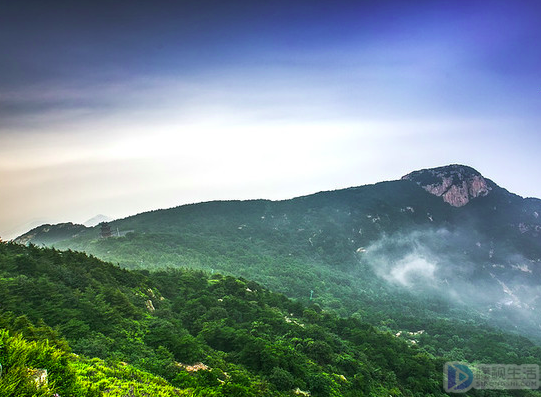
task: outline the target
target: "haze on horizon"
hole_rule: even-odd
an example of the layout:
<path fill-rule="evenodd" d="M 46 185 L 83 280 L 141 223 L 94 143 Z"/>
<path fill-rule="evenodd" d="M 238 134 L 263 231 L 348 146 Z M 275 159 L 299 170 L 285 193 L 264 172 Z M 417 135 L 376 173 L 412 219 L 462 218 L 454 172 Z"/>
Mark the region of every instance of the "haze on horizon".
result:
<path fill-rule="evenodd" d="M 221 1 L 176 2 L 168 1 L 71 2 L 57 0 L 8 2 L 0 4 L 0 172 L 0 237 L 11 238 L 42 222 L 84 221 L 100 213 L 116 218 L 148 210 L 207 200 L 260 198 L 283 199 L 314 192 L 396 179 L 413 170 L 454 163 L 468 164 L 503 187 L 523 196 L 541 197 L 541 185 L 535 171 L 541 169 L 541 46 L 541 28 L 538 22 L 541 6 L 537 1 L 384 1 Z"/>

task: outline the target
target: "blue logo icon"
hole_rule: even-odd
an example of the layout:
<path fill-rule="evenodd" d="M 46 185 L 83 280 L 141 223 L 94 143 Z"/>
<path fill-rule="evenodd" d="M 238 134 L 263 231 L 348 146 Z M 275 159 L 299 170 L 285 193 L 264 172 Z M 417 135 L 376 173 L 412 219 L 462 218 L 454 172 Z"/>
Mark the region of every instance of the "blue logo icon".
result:
<path fill-rule="evenodd" d="M 473 384 L 474 376 L 472 371 L 467 364 L 462 363 L 458 362 L 447 362 L 444 367 L 444 388 L 446 392 L 451 393 L 462 393 L 466 392 L 472 388 Z"/>

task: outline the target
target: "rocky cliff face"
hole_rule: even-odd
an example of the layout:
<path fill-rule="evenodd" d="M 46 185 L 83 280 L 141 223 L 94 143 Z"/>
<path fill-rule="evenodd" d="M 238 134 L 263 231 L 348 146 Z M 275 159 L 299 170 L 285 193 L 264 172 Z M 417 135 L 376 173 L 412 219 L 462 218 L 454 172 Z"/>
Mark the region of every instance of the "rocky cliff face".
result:
<path fill-rule="evenodd" d="M 478 172 L 472 168 L 461 165 L 452 165 L 448 166 L 417 171 L 410 173 L 401 179 L 413 181 L 430 193 L 443 198 L 445 202 L 455 207 L 461 207 L 465 205 L 472 199 L 488 195 L 492 188 L 484 177 Z"/>

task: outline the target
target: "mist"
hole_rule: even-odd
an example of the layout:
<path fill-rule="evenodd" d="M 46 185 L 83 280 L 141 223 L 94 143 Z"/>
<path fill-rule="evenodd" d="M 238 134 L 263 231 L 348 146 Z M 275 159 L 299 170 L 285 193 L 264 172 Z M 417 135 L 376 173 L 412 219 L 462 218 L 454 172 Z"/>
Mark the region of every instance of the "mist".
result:
<path fill-rule="evenodd" d="M 541 329 L 541 316 L 538 310 L 541 302 L 541 287 L 535 283 L 539 276 L 539 259 L 528 258 L 508 247 L 495 247 L 492 242 L 473 229 L 460 228 L 455 230 L 440 229 L 416 230 L 385 235 L 367 247 L 361 259 L 363 263 L 368 264 L 375 274 L 393 288 L 401 288 L 417 296 L 435 295 L 454 306 L 477 311 L 494 324 L 501 325 L 507 328 L 518 328 L 527 329 L 530 334 Z"/>

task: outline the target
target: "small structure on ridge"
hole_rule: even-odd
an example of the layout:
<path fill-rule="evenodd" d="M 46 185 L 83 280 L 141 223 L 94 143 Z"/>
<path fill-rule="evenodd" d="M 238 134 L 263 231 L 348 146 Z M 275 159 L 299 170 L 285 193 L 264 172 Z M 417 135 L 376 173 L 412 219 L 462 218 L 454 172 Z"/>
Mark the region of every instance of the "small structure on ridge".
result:
<path fill-rule="evenodd" d="M 103 238 L 108 238 L 112 236 L 111 228 L 108 222 L 104 222 L 100 223 L 100 237 Z"/>

